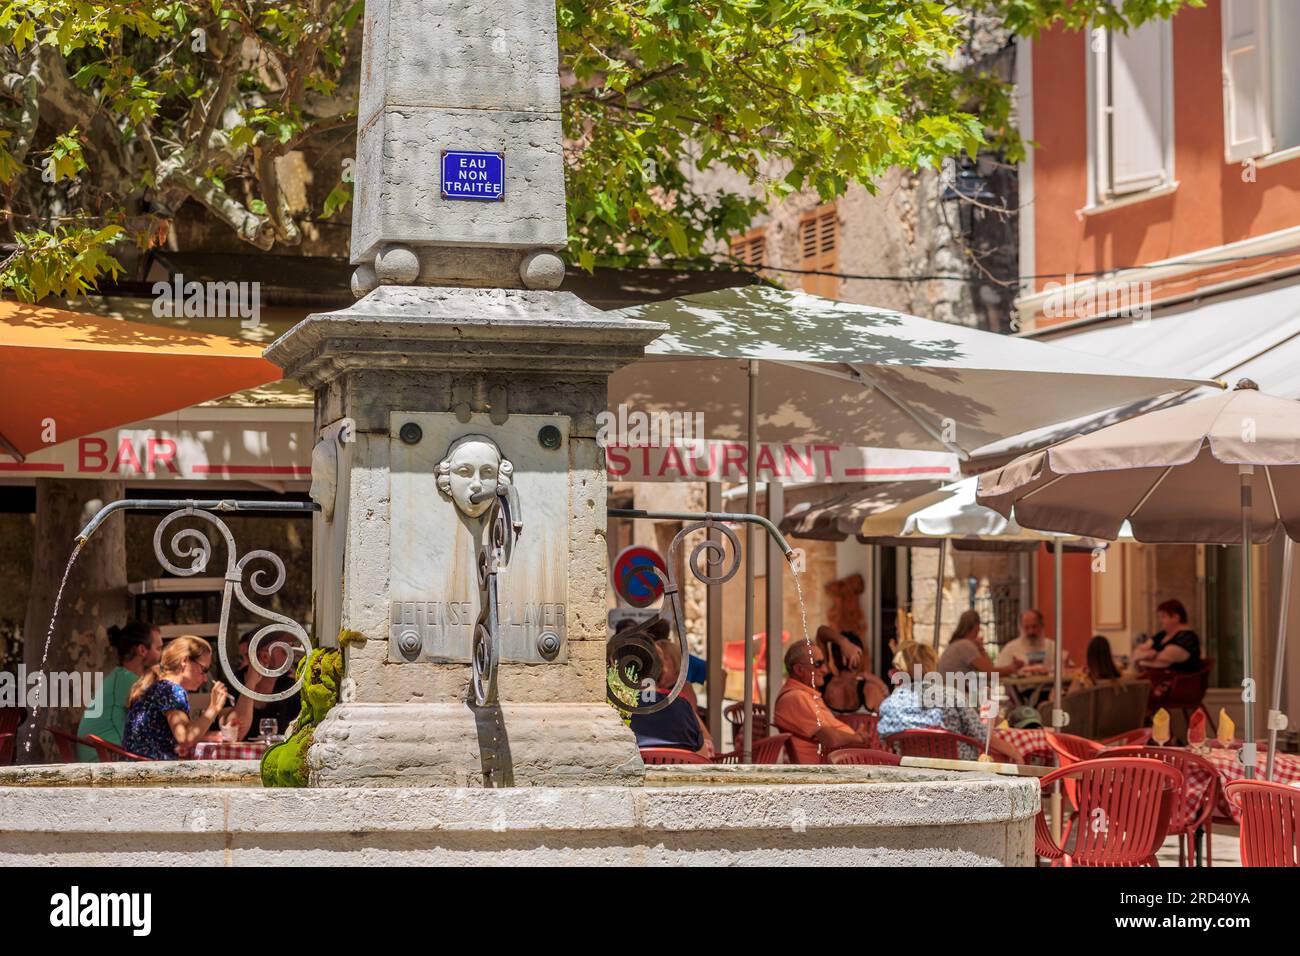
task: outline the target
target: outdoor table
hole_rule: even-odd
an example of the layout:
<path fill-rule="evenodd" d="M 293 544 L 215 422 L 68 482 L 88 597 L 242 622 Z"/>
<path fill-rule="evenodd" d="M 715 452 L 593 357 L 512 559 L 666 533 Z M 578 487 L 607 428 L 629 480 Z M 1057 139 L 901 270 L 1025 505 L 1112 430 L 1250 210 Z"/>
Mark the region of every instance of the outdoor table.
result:
<path fill-rule="evenodd" d="M 1026 728 L 1022 729 L 1009 728 L 994 730 L 994 736 L 1009 748 L 1019 755 L 1019 762 L 1025 762 L 1025 755 L 1036 752 L 1051 752 L 1047 739 L 1049 732 L 1046 728 Z"/>
<path fill-rule="evenodd" d="M 1234 780 L 1245 779 L 1244 767 L 1237 761 L 1238 749 L 1217 747 L 1198 754 L 1212 764 L 1219 775 L 1221 784 L 1214 817 L 1238 822 L 1239 810 L 1227 800 L 1222 785 Z M 1300 756 L 1278 753 L 1275 762 L 1273 781 L 1300 787 Z M 1186 788 L 1189 809 L 1203 799 L 1206 788 L 1210 785 L 1210 779 L 1202 772 L 1193 772 Z M 1263 761 L 1256 768 L 1256 779 L 1263 779 Z"/>
<path fill-rule="evenodd" d="M 1027 706 L 1036 707 L 1052 690 L 1054 683 L 1054 674 L 1050 673 L 1020 676 L 1014 675 L 1000 678 L 999 682 L 1007 688 L 1013 706 Z M 1062 691 L 1068 692 L 1070 685 L 1078 674 L 1066 670 L 1062 675 Z"/>
<path fill-rule="evenodd" d="M 248 740 L 237 742 L 211 741 L 202 741 L 196 744 L 191 759 L 202 760 L 260 760 L 269 746 L 261 740 Z"/>

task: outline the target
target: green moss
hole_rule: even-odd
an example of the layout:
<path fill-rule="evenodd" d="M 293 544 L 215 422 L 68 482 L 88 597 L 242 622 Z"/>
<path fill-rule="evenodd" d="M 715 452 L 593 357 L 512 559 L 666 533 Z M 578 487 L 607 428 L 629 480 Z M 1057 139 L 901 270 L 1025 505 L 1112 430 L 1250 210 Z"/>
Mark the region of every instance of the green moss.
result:
<path fill-rule="evenodd" d="M 261 763 L 262 780 L 265 787 L 307 787 L 309 779 L 306 756 L 313 739 L 315 729 L 338 700 L 343 674 L 343 658 L 341 649 L 325 649 L 317 648 L 298 665 L 297 676 L 303 680 L 300 712 L 293 725 L 293 733 L 282 743 L 269 748 L 263 756 Z M 350 643 L 341 637 L 340 644 Z"/>

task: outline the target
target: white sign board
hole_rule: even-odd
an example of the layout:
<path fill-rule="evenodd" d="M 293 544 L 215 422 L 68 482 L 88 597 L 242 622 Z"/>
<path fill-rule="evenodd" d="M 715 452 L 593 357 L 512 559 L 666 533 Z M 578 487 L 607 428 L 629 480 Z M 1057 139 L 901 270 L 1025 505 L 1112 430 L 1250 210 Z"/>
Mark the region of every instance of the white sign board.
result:
<path fill-rule="evenodd" d="M 759 444 L 756 453 L 756 476 L 759 483 L 862 482 L 892 482 L 904 480 L 954 481 L 961 479 L 957 456 L 944 452 L 848 446 L 827 443 L 809 444 Z M 605 450 L 610 481 L 685 482 L 745 482 L 748 477 L 748 447 L 744 441 L 702 440 L 691 442 L 646 446 L 608 445 Z"/>
<path fill-rule="evenodd" d="M 31 454 L 22 463 L 0 453 L 0 476 L 19 474 L 34 477 L 93 478 L 121 478 L 133 481 L 184 479 L 207 481 L 246 480 L 310 480 L 310 456 L 314 441 L 311 409 L 277 409 L 190 407 L 172 415 L 136 423 L 63 442 Z"/>

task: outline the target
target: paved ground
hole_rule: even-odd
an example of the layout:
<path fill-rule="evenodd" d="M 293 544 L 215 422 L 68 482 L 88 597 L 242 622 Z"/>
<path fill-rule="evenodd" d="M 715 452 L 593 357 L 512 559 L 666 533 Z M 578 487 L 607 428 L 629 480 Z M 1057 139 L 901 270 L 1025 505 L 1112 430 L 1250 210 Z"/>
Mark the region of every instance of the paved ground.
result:
<path fill-rule="evenodd" d="M 1238 834 L 1235 827 L 1219 825 L 1214 833 L 1212 854 L 1214 866 L 1241 867 L 1240 859 Z M 1157 855 L 1160 866 L 1178 867 L 1178 843 L 1176 838 L 1170 837 Z"/>

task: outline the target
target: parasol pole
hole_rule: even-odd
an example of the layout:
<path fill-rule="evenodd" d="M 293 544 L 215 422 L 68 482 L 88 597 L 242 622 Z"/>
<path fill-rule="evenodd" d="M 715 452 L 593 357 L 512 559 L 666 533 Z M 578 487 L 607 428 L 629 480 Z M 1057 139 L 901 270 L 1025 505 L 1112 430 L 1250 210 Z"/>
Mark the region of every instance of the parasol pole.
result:
<path fill-rule="evenodd" d="M 1054 695 L 1051 716 L 1053 731 L 1058 733 L 1066 724 L 1067 717 L 1063 708 L 1062 691 L 1063 627 L 1063 539 L 1058 535 L 1054 541 Z M 1054 839 L 1059 843 L 1062 826 L 1062 798 L 1060 781 L 1054 784 L 1050 799 L 1051 826 Z"/>
<path fill-rule="evenodd" d="M 945 536 L 939 541 L 938 569 L 936 575 L 936 586 L 934 620 L 932 643 L 934 650 L 938 651 L 940 642 L 943 598 L 943 586 L 948 540 Z"/>
<path fill-rule="evenodd" d="M 1063 539 L 1058 535 L 1054 541 L 1054 702 L 1052 713 L 1053 728 L 1058 730 L 1065 726 L 1064 719 L 1065 714 L 1062 708 L 1063 616 Z"/>
<path fill-rule="evenodd" d="M 755 667 L 753 657 L 753 644 L 755 568 L 752 525 L 747 522 L 744 531 L 745 572 L 744 623 L 743 637 L 744 645 L 744 674 L 742 764 L 750 764 L 752 759 L 753 727 L 753 691 Z M 755 469 L 757 451 L 756 418 L 758 361 L 750 360 L 746 363 L 748 383 L 747 418 L 747 487 L 746 491 L 747 513 L 754 514 L 757 506 L 756 496 L 757 488 Z M 773 703 L 769 700 L 769 721 Z"/>
<path fill-rule="evenodd" d="M 20 452 L 16 446 L 12 444 L 4 434 L 0 432 L 0 449 L 21 464 L 26 461 L 25 455 Z"/>
<path fill-rule="evenodd" d="M 1268 728 L 1269 734 L 1266 767 L 1266 779 L 1272 781 L 1273 777 L 1278 733 L 1287 727 L 1287 716 L 1281 712 L 1281 694 L 1287 635 L 1287 628 L 1292 584 L 1294 543 L 1284 528 L 1282 584 L 1277 642 L 1275 652 L 1271 705 L 1268 715 Z"/>
<path fill-rule="evenodd" d="M 1253 465 L 1243 464 L 1239 466 L 1241 501 L 1242 545 L 1241 600 L 1243 690 L 1244 718 L 1243 742 L 1239 758 L 1243 766 L 1245 779 L 1253 779 L 1255 775 L 1254 690 L 1253 686 L 1252 649 L 1251 561 L 1252 493 Z"/>

